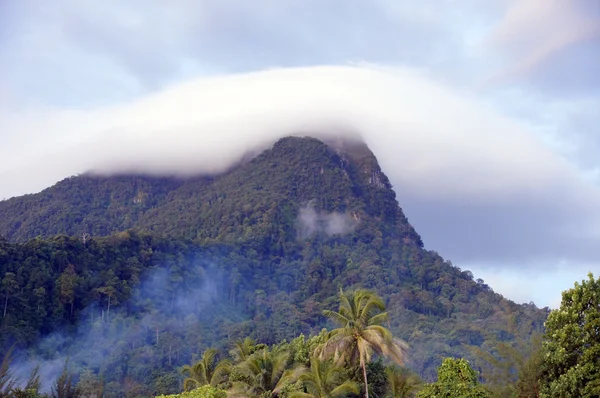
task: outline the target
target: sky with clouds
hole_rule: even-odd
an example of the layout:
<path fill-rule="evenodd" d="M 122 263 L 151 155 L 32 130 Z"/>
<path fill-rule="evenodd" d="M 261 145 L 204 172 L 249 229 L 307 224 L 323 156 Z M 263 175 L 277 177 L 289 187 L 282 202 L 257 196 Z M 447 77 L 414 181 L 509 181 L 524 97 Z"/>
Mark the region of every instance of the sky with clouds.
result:
<path fill-rule="evenodd" d="M 259 0 L 103 1 L 62 0 L 58 2 L 24 0 L 0 3 L 0 199 L 40 190 L 67 176 L 93 169 L 109 173 L 115 170 L 192 173 L 222 170 L 250 149 L 261 148 L 280 136 L 303 131 L 357 131 L 371 147 L 394 185 L 401 206 L 424 239 L 425 245 L 464 269 L 470 269 L 499 292 L 517 301 L 556 307 L 562 291 L 591 271 L 600 275 L 600 76 L 600 2 L 596 0 L 368 0 Z"/>

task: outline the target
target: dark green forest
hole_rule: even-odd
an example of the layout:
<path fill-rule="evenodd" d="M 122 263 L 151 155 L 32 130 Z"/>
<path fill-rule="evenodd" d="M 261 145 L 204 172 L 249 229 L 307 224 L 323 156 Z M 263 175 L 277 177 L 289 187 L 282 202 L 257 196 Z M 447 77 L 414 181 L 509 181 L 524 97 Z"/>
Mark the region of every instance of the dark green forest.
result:
<path fill-rule="evenodd" d="M 408 345 L 403 365 L 426 383 L 435 380 L 445 357 L 467 358 L 478 381 L 499 390 L 517 382 L 527 360 L 535 354 L 549 311 L 530 304 L 517 304 L 494 292 L 486 283 L 427 249 L 403 213 L 388 180 L 366 145 L 354 143 L 332 146 L 311 138 L 286 138 L 253 159 L 219 176 L 189 178 L 138 176 L 98 176 L 86 174 L 69 178 L 39 193 L 0 201 L 0 262 L 2 318 L 0 325 L 0 346 L 5 354 L 11 350 L 11 372 L 25 381 L 39 363 L 40 380 L 46 390 L 60 377 L 66 360 L 76 383 L 85 380 L 103 385 L 103 396 L 149 396 L 182 392 L 185 378 L 181 366 L 196 364 L 208 348 L 214 348 L 225 359 L 234 342 L 249 338 L 272 354 L 283 341 L 318 339 L 322 330 L 336 327 L 325 314 L 338 309 L 340 290 L 367 289 L 380 297 L 388 315 L 383 326 Z M 368 366 L 375 379 L 386 380 L 386 355 L 377 356 Z M 304 358 L 303 366 L 312 369 L 309 355 Z M 462 364 L 447 363 L 448 370 Z M 353 376 L 360 389 L 361 378 Z"/>

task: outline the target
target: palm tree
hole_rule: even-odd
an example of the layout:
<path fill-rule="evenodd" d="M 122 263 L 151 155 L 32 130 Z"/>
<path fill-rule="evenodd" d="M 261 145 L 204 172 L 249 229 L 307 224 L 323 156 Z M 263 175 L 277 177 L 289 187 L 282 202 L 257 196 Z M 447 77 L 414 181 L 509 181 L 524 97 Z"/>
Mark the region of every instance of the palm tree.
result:
<path fill-rule="evenodd" d="M 299 365 L 293 369 L 288 369 L 288 364 L 290 357 L 290 352 L 271 353 L 268 349 L 264 348 L 248 357 L 245 361 L 238 365 L 237 369 L 241 375 L 241 381 L 237 381 L 233 383 L 233 387 L 228 393 L 228 397 L 254 397 L 277 396 L 283 387 L 292 382 L 296 381 L 299 375 L 305 369 Z"/>
<path fill-rule="evenodd" d="M 251 355 L 258 350 L 267 347 L 263 344 L 256 344 L 255 340 L 247 336 L 244 340 L 238 340 L 234 341 L 234 346 L 230 353 L 235 363 L 240 363 L 244 361 Z"/>
<path fill-rule="evenodd" d="M 359 393 L 358 385 L 354 381 L 348 380 L 344 373 L 343 368 L 337 366 L 330 361 L 322 361 L 317 358 L 313 357 L 310 362 L 310 369 L 306 371 L 298 378 L 307 392 L 294 392 L 290 394 L 290 398 L 338 398 L 345 397 L 351 394 L 355 395 Z"/>
<path fill-rule="evenodd" d="M 414 397 L 416 391 L 420 388 L 421 382 L 418 376 L 412 373 L 405 368 L 400 368 L 393 366 L 388 366 L 385 370 L 388 382 L 388 388 L 384 398 L 407 398 Z"/>
<path fill-rule="evenodd" d="M 332 357 L 337 365 L 359 363 L 362 368 L 365 386 L 365 397 L 369 398 L 366 368 L 366 363 L 370 361 L 373 352 L 385 356 L 400 365 L 404 363 L 407 346 L 405 342 L 393 337 L 390 331 L 381 324 L 388 319 L 384 303 L 380 297 L 373 293 L 366 290 L 360 290 L 347 294 L 340 290 L 340 304 L 338 312 L 326 310 L 322 313 L 341 326 L 329 332 L 327 341 L 317 349 L 317 353 L 321 359 Z"/>
<path fill-rule="evenodd" d="M 188 391 L 201 386 L 209 384 L 214 387 L 223 382 L 224 382 L 227 376 L 230 372 L 231 366 L 229 360 L 221 360 L 216 362 L 217 351 L 214 349 L 207 349 L 199 361 L 192 365 L 184 365 L 181 372 L 187 377 L 184 381 L 184 390 Z"/>

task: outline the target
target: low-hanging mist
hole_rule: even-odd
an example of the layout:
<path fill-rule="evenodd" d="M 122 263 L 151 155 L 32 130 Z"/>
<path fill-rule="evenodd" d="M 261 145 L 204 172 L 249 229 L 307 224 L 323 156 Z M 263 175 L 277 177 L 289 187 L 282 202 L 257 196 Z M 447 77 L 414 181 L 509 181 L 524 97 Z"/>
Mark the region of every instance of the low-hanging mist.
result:
<path fill-rule="evenodd" d="M 105 296 L 99 295 L 97 302 L 82 311 L 78 329 L 57 331 L 41 339 L 35 346 L 24 352 L 17 351 L 11 370 L 18 381 L 23 384 L 37 366 L 43 391 L 49 392 L 54 383 L 66 365 L 69 372 L 79 375 L 86 369 L 97 377 L 106 375 L 107 389 L 111 389 L 110 382 L 123 377 L 120 361 L 130 361 L 140 374 L 130 375 L 138 378 L 162 364 L 146 363 L 148 354 L 143 347 L 150 345 L 167 354 L 169 369 L 180 363 L 191 362 L 198 358 L 203 347 L 218 339 L 219 333 L 207 333 L 214 318 L 216 304 L 224 294 L 222 283 L 224 276 L 222 271 L 208 263 L 203 264 L 188 262 L 183 266 L 160 267 L 154 270 L 132 290 L 131 297 L 122 303 L 113 299 L 112 308 Z M 182 338 L 195 339 L 194 343 L 183 346 Z M 185 288 L 182 275 L 186 276 Z M 174 383 L 178 386 L 179 380 L 175 379 Z"/>
<path fill-rule="evenodd" d="M 312 203 L 308 203 L 307 205 L 299 209 L 297 220 L 298 228 L 298 237 L 303 240 L 316 234 L 323 233 L 329 236 L 338 235 L 343 235 L 352 232 L 358 223 L 358 219 L 354 218 L 349 214 L 336 212 L 328 213 L 318 212 Z"/>

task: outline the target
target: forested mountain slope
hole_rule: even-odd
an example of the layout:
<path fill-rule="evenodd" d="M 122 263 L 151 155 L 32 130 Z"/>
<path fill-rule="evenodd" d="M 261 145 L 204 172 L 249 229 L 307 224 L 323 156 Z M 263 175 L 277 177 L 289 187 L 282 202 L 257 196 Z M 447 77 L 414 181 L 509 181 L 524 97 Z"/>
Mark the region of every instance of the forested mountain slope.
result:
<path fill-rule="evenodd" d="M 77 235 L 84 233 L 98 236 L 133 228 L 142 229 L 176 238 L 184 237 L 200 241 L 235 242 L 261 239 L 295 241 L 295 220 L 299 209 L 308 205 L 325 212 L 346 212 L 356 218 L 367 215 L 401 230 L 407 238 L 421 245 L 420 238 L 408 223 L 397 203 L 387 177 L 382 173 L 374 156 L 363 143 L 337 143 L 337 151 L 317 139 L 289 137 L 278 141 L 272 149 L 264 152 L 249 162 L 221 176 L 189 179 L 165 178 L 137 176 L 100 177 L 85 175 L 68 178 L 37 194 L 14 198 L 0 202 L 0 234 L 10 240 L 21 241 L 39 236 L 47 237 L 58 234 Z M 266 226 L 277 226 L 277 230 L 266 230 Z"/>
<path fill-rule="evenodd" d="M 389 182 L 371 152 L 362 144 L 345 143 L 332 146 L 312 138 L 285 138 L 252 160 L 220 176 L 185 180 L 135 176 L 107 177 L 79 176 L 68 179 L 38 194 L 15 198 L 0 203 L 0 230 L 9 240 L 0 240 L 0 273 L 6 313 L 0 324 L 0 335 L 4 346 L 16 341 L 40 356 L 53 357 L 66 350 L 74 360 L 116 384 L 126 378 L 150 385 L 177 383 L 177 368 L 209 345 L 222 346 L 225 340 L 249 335 L 262 342 L 272 343 L 304 333 L 315 333 L 326 324 L 321 310 L 334 307 L 338 288 L 364 287 L 378 292 L 386 301 L 394 334 L 410 343 L 410 366 L 428 379 L 432 377 L 443 356 L 461 356 L 475 359 L 473 349 L 491 351 L 499 341 L 521 344 L 542 327 L 548 312 L 531 305 L 518 305 L 493 292 L 487 285 L 426 249 L 402 212 Z M 85 232 L 92 236 L 84 242 L 80 234 Z"/>

